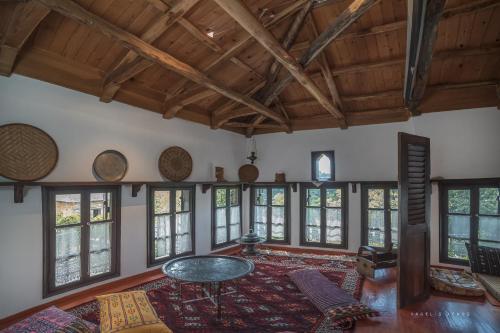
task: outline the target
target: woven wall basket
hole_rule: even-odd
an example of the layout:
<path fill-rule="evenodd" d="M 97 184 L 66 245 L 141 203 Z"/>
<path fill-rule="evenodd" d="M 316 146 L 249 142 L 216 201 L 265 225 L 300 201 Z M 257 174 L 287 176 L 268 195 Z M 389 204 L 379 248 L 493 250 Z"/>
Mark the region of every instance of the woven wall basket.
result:
<path fill-rule="evenodd" d="M 107 150 L 100 153 L 95 159 L 93 164 L 93 168 L 94 174 L 99 180 L 106 181 L 119 181 L 124 178 L 127 171 L 128 165 L 127 160 L 123 154 L 115 150 Z"/>
<path fill-rule="evenodd" d="M 38 180 L 48 175 L 56 166 L 58 159 L 58 149 L 56 143 L 47 133 L 40 129 L 27 124 L 14 123 L 0 126 L 0 175 L 7 178 L 18 181 L 31 181 Z"/>
<path fill-rule="evenodd" d="M 258 168 L 254 165 L 250 164 L 246 164 L 240 167 L 238 172 L 240 181 L 245 182 L 255 182 L 259 176 L 259 172 Z"/>
<path fill-rule="evenodd" d="M 166 178 L 172 181 L 181 181 L 187 178 L 191 173 L 193 164 L 192 159 L 190 155 L 187 151 L 182 148 L 175 146 L 170 147 L 163 151 L 159 159 L 158 165 L 160 173 Z"/>

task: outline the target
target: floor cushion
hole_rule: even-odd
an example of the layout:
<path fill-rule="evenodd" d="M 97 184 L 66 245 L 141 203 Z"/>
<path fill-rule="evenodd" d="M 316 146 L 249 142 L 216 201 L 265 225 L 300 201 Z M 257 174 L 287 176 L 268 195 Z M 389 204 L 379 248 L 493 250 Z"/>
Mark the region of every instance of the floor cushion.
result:
<path fill-rule="evenodd" d="M 465 296 L 484 296 L 484 291 L 474 280 L 472 276 L 462 271 L 460 271 L 431 267 L 430 271 L 431 279 L 430 281 L 431 285 L 434 289 L 448 293 Z"/>
<path fill-rule="evenodd" d="M 491 275 L 500 276 L 500 248 L 496 248 L 476 245 L 467 243 L 465 243 L 468 253 L 469 261 L 472 273 L 478 273 Z"/>
<path fill-rule="evenodd" d="M 356 300 L 353 296 L 342 289 L 316 269 L 305 269 L 291 272 L 287 274 L 306 297 L 326 316 L 330 317 L 333 324 L 345 328 L 349 328 L 355 320 L 374 316 L 378 316 L 378 312 L 373 310 Z"/>
<path fill-rule="evenodd" d="M 126 292 L 104 295 L 96 297 L 99 304 L 100 314 L 101 333 L 123 332 L 152 333 L 170 333 L 172 332 L 158 317 L 154 309 L 148 299 L 145 291 L 131 291 Z"/>
<path fill-rule="evenodd" d="M 52 306 L 33 315 L 1 331 L 3 333 L 31 333 L 35 332 L 40 333 L 91 333 L 98 332 L 98 328 L 95 324 L 88 322 L 62 310 L 54 306 Z"/>
<path fill-rule="evenodd" d="M 477 274 L 477 278 L 493 297 L 498 301 L 500 301 L 500 278 L 499 276 L 495 276 L 484 274 Z"/>

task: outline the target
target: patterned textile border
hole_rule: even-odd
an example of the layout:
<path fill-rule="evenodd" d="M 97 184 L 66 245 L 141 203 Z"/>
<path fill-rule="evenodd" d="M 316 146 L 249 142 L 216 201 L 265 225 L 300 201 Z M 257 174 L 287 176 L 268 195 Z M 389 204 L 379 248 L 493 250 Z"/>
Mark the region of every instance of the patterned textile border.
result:
<path fill-rule="evenodd" d="M 246 258 L 251 260 L 257 265 L 277 266 L 292 270 L 308 268 L 317 268 L 324 272 L 343 272 L 345 276 L 340 287 L 352 295 L 358 300 L 361 295 L 361 288 L 363 277 L 358 273 L 354 267 L 355 257 L 344 255 L 331 255 L 303 254 L 291 253 L 286 251 L 262 250 L 262 255 L 254 256 L 247 256 Z M 166 277 L 143 284 L 128 290 L 143 290 L 147 292 L 174 285 L 177 281 Z M 69 310 L 69 312 L 79 317 L 84 317 L 90 313 L 94 313 L 99 311 L 97 302 L 93 301 Z M 343 332 L 334 328 L 329 318 L 322 316 L 322 318 L 311 331 L 317 333 L 326 333 Z M 318 266 L 311 263 L 303 262 L 308 259 L 319 260 L 327 260 Z M 276 261 L 267 259 L 266 256 L 275 257 Z"/>

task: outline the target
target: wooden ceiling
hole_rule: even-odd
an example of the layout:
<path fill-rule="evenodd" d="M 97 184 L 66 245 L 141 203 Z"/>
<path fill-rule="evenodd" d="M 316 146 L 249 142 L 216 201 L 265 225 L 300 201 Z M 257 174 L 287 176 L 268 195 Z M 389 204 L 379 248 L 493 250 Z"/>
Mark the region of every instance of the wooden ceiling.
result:
<path fill-rule="evenodd" d="M 405 74 L 414 72 L 405 68 L 407 44 L 407 0 L 395 0 L 222 0 L 51 0 L 0 1 L 0 74 L 16 73 L 98 96 L 102 102 L 118 101 L 162 114 L 165 120 L 176 117 L 248 135 L 284 131 L 338 127 L 404 121 L 414 114 L 500 105 L 500 0 L 448 0 L 438 13 L 433 36 L 431 30 L 429 49 L 429 67 L 425 74 L 415 74 L 423 83 L 422 97 L 410 104 L 403 98 Z"/>

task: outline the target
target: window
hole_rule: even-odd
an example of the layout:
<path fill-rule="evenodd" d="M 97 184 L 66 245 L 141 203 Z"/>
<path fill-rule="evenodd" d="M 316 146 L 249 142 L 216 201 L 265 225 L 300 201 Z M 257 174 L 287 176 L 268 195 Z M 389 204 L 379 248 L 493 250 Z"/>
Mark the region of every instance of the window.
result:
<path fill-rule="evenodd" d="M 392 248 L 397 248 L 398 242 L 398 192 L 397 183 L 381 184 L 373 183 L 375 184 L 362 184 L 362 244 L 370 246 L 379 249 L 388 249 L 392 242 Z"/>
<path fill-rule="evenodd" d="M 194 254 L 194 193 L 195 195 L 194 186 L 180 186 L 171 187 L 149 187 L 149 196 L 148 241 L 148 266 L 156 265 L 164 262 L 174 257 L 190 254 Z"/>
<path fill-rule="evenodd" d="M 334 181 L 335 179 L 334 151 L 321 151 L 317 152 L 311 152 L 311 169 L 312 175 L 311 177 L 313 181 Z"/>
<path fill-rule="evenodd" d="M 44 227 L 44 296 L 46 297 L 110 278 L 119 275 L 119 238 L 120 216 L 120 187 L 47 187 L 43 187 Z"/>
<path fill-rule="evenodd" d="M 212 199 L 213 203 L 212 230 L 212 249 L 214 249 L 230 245 L 235 243 L 235 240 L 239 239 L 241 234 L 241 187 L 237 186 L 232 187 L 214 187 Z"/>
<path fill-rule="evenodd" d="M 282 243 L 289 244 L 289 191 L 288 186 L 253 186 L 251 189 L 251 217 L 250 228 L 269 243 Z"/>
<path fill-rule="evenodd" d="M 312 184 L 303 184 L 301 188 L 301 245 L 309 246 L 347 248 L 347 231 L 346 226 L 347 216 L 347 184 L 323 184 L 318 187 Z"/>
<path fill-rule="evenodd" d="M 483 246 L 500 248 L 500 181 L 490 182 L 485 182 L 469 180 L 458 182 L 445 182 L 440 185 L 441 235 L 440 261 L 457 264 L 468 265 L 468 255 L 465 246 L 466 242 Z"/>

